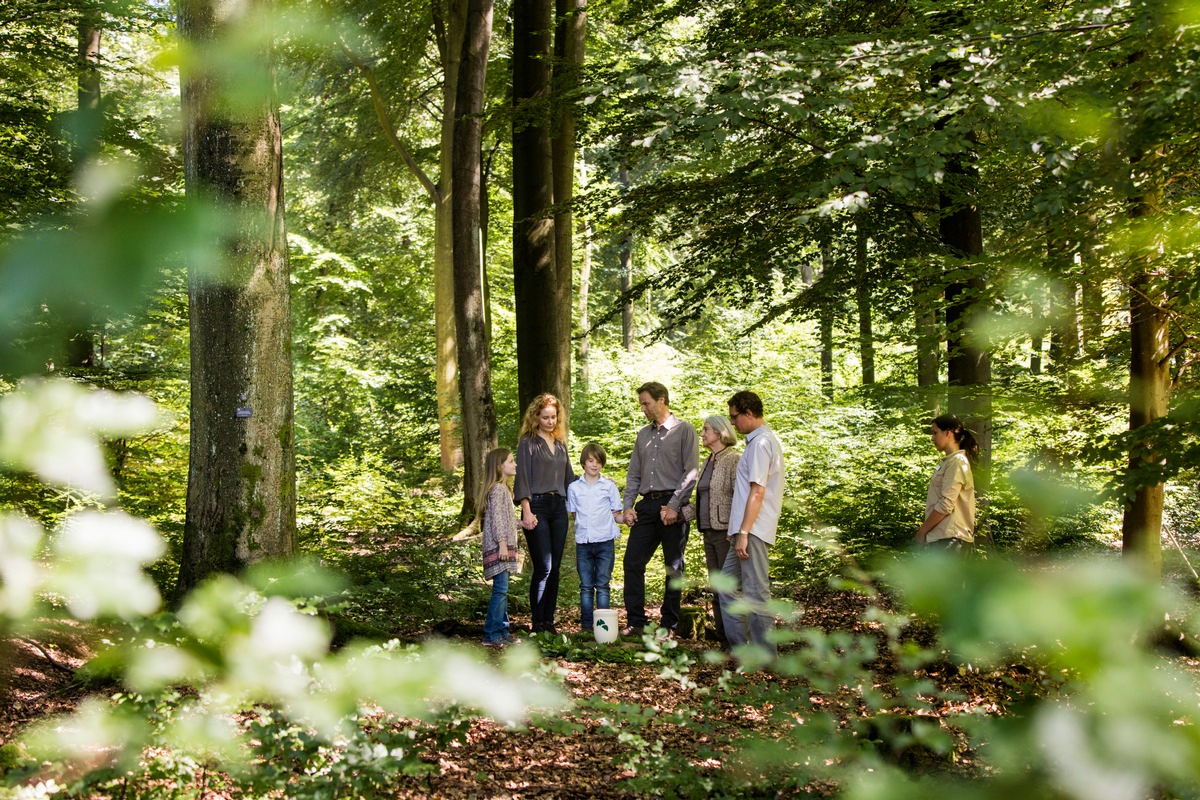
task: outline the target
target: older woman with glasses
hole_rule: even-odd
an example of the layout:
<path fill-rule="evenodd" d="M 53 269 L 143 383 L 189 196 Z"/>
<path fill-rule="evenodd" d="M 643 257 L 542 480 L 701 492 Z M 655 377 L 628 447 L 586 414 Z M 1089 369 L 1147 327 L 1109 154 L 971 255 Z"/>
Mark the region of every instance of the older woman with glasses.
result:
<path fill-rule="evenodd" d="M 706 565 L 710 576 L 721 571 L 731 546 L 727 534 L 737 467 L 740 455 L 735 448 L 737 436 L 729 420 L 722 416 L 713 415 L 706 418 L 700 433 L 700 441 L 711 452 L 701 468 L 694 501 L 682 508 L 682 517 L 689 522 L 695 522 L 702 534 Z M 717 635 L 723 649 L 728 647 L 719 597 L 714 593 L 712 601 Z"/>

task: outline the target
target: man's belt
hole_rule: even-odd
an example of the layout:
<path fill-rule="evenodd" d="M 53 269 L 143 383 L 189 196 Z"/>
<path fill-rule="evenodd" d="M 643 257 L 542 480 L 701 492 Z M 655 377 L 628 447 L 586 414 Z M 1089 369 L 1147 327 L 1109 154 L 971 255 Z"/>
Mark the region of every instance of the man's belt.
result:
<path fill-rule="evenodd" d="M 656 491 L 646 492 L 642 494 L 643 499 L 656 500 L 670 497 L 674 495 L 674 491 L 670 490 L 663 490 L 661 491 Z"/>

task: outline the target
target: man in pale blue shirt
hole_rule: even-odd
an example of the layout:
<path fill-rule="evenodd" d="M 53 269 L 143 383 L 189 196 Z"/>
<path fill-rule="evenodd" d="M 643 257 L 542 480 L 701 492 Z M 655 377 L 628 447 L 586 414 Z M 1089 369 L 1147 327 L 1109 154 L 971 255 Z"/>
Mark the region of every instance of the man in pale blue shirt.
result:
<path fill-rule="evenodd" d="M 728 530 L 732 544 L 722 572 L 738 581 L 742 596 L 721 593 L 721 607 L 730 647 L 751 643 L 764 649 L 769 657 L 774 658 L 778 650 L 768 633 L 774 629 L 774 615 L 769 611 L 770 591 L 768 549 L 774 543 L 782 506 L 784 468 L 780 441 L 763 419 L 763 404 L 758 395 L 747 390 L 732 395 L 728 402 L 730 420 L 745 439 L 744 451 L 738 464 Z M 750 614 L 730 612 L 740 598 L 752 606 Z"/>
<path fill-rule="evenodd" d="M 585 474 L 568 485 L 566 507 L 575 522 L 576 563 L 580 579 L 581 598 L 580 605 L 582 632 L 590 631 L 594 623 L 594 608 L 610 609 L 610 582 L 615 560 L 615 542 L 620 536 L 616 520 L 622 517 L 622 501 L 615 482 L 600 474 L 607 458 L 604 449 L 597 442 L 589 442 L 583 449 L 579 460 Z"/>

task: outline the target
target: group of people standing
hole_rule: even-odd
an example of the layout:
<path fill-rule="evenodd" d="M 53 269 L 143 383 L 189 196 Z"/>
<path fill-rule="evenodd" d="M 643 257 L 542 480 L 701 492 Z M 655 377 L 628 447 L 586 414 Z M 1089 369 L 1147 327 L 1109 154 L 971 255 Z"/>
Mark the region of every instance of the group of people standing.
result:
<path fill-rule="evenodd" d="M 531 562 L 530 602 L 533 632 L 556 632 L 555 615 L 569 520 L 574 516 L 577 566 L 581 585 L 581 626 L 590 630 L 595 608 L 608 608 L 619 522 L 630 528 L 623 561 L 626 620 L 621 635 L 640 635 L 649 624 L 645 603 L 645 572 L 650 561 L 661 548 L 667 578 L 656 636 L 672 639 L 679 622 L 689 524 L 694 522 L 702 534 L 707 570 L 729 574 L 741 592 L 721 592 L 714 601 L 718 636 L 726 647 L 752 642 L 774 652 L 774 645 L 767 633 L 774 625 L 769 609 L 768 549 L 775 539 L 783 498 L 783 455 L 779 440 L 764 421 L 762 400 L 752 391 L 738 392 L 728 400 L 728 416 L 708 416 L 701 431 L 671 413 L 669 391 L 659 382 L 648 382 L 637 389 L 639 407 L 649 423 L 637 432 L 622 497 L 613 481 L 601 474 L 607 455 L 597 443 L 586 444 L 579 459 L 585 475 L 577 477 L 568 454 L 561 402 L 548 393 L 534 399 L 525 412 L 515 455 L 501 447 L 489 455 L 485 470 L 488 480 L 479 501 L 484 539 L 485 576 L 493 579 L 493 594 L 485 627 L 484 645 L 502 645 L 510 641 L 506 610 L 507 572 L 498 578 L 497 564 L 515 565 L 516 529 L 510 509 L 518 504 Z M 734 613 L 739 596 L 753 609 L 749 614 Z M 737 432 L 746 437 L 745 453 L 736 452 Z M 710 452 L 702 466 L 698 461 L 701 442 Z M 511 495 L 506 494 L 509 475 L 515 478 Z"/>
<path fill-rule="evenodd" d="M 708 415 L 700 431 L 671 412 L 668 389 L 659 382 L 648 382 L 637 388 L 639 407 L 649 423 L 639 430 L 631 453 L 624 494 L 602 471 L 608 456 L 594 441 L 584 446 L 579 463 L 585 474 L 577 477 L 570 459 L 561 400 L 548 393 L 533 399 L 524 414 L 516 454 L 500 447 L 487 456 L 485 485 L 478 501 L 483 533 L 484 575 L 494 582 L 482 643 L 500 647 L 512 641 L 507 614 L 508 573 L 517 569 L 517 529 L 523 528 L 531 561 L 530 602 L 533 631 L 557 633 L 555 618 L 563 558 L 570 519 L 574 517 L 582 629 L 591 630 L 595 608 L 608 608 L 619 522 L 630 528 L 623 561 L 626 620 L 621 635 L 640 635 L 650 622 L 645 607 L 645 570 L 660 547 L 667 575 L 656 637 L 673 638 L 680 620 L 685 551 L 691 522 L 700 530 L 708 573 L 724 572 L 735 591 L 719 589 L 713 601 L 717 634 L 724 648 L 753 643 L 774 657 L 774 614 L 770 611 L 769 548 L 774 544 L 782 507 L 784 464 L 781 443 L 764 419 L 763 401 L 752 391 L 739 391 L 728 399 L 728 416 Z M 952 549 L 973 541 L 975 495 L 968 457 L 978 450 L 974 438 L 954 416 L 942 415 L 930 427 L 933 444 L 946 455 L 931 481 L 925 520 L 916 535 L 918 541 Z M 699 444 L 708 449 L 709 456 L 699 464 Z M 741 454 L 735 448 L 738 433 L 746 440 Z M 519 524 L 511 509 L 519 505 Z"/>

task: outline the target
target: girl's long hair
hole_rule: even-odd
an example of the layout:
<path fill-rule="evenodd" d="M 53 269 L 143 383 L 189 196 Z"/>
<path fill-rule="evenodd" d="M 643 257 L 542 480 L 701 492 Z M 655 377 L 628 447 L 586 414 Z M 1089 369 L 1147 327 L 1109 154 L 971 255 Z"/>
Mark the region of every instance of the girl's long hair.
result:
<path fill-rule="evenodd" d="M 503 466 L 512 454 L 510 450 L 501 447 L 494 449 L 488 453 L 485 459 L 484 474 L 485 478 L 480 492 L 476 499 L 476 515 L 475 522 L 481 530 L 487 510 L 487 503 L 492 488 L 498 484 L 508 485 L 508 478 L 504 475 Z"/>
<path fill-rule="evenodd" d="M 562 402 L 554 395 L 547 392 L 534 398 L 528 406 L 525 412 L 518 439 L 536 435 L 539 429 L 539 416 L 543 409 L 553 404 L 558 412 L 556 426 L 552 432 L 552 437 L 565 446 L 567 441 L 566 416 Z"/>
<path fill-rule="evenodd" d="M 956 442 L 972 464 L 976 463 L 979 453 L 979 445 L 974 433 L 965 427 L 960 419 L 955 415 L 946 413 L 933 419 L 932 424 L 937 426 L 940 430 L 952 432 Z"/>

